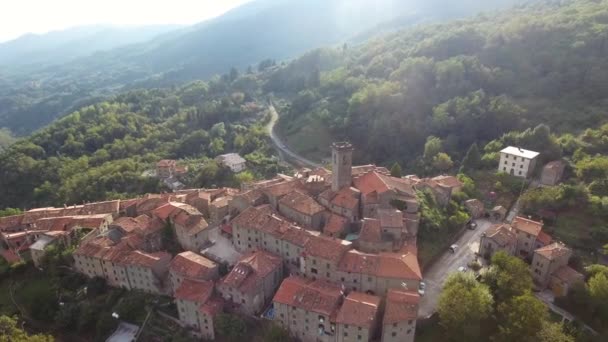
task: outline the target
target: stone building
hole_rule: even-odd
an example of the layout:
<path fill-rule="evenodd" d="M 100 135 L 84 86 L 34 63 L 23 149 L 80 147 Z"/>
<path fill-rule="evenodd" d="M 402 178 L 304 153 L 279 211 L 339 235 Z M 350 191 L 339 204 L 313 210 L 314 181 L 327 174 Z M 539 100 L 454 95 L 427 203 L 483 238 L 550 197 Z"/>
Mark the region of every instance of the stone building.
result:
<path fill-rule="evenodd" d="M 555 160 L 557 161 L 552 161 L 546 164 L 543 168 L 541 175 L 541 184 L 551 186 L 558 184 L 562 178 L 566 165 L 565 161 L 559 160 Z"/>
<path fill-rule="evenodd" d="M 185 280 L 190 280 L 197 281 L 204 280 L 211 281 L 219 279 L 219 272 L 218 265 L 214 262 L 202 256 L 187 250 L 175 256 L 171 262 L 169 269 L 169 278 L 172 290 L 175 291 L 181 284 Z"/>
<path fill-rule="evenodd" d="M 350 188 L 352 181 L 352 156 L 354 149 L 350 143 L 344 142 L 338 142 L 333 144 L 332 145 L 332 191 L 337 192 L 344 188 Z"/>
<path fill-rule="evenodd" d="M 176 164 L 177 164 L 175 160 L 160 160 L 156 165 L 156 169 L 157 177 L 162 178 L 172 178 L 175 172 Z"/>
<path fill-rule="evenodd" d="M 357 245 L 357 249 L 364 252 L 369 253 L 390 252 L 397 244 L 394 236 L 382 230 L 381 223 L 378 219 L 365 218 L 362 222 L 359 236 L 356 243 Z"/>
<path fill-rule="evenodd" d="M 236 173 L 246 170 L 246 160 L 236 153 L 230 153 L 222 155 L 216 157 L 216 161 L 220 164 L 230 169 L 232 172 Z"/>
<path fill-rule="evenodd" d="M 544 223 L 535 221 L 518 216 L 513 221 L 511 225 L 517 236 L 517 241 L 516 254 L 524 258 L 532 256 L 533 252 L 537 247 L 537 239 L 542 230 L 543 224 Z"/>
<path fill-rule="evenodd" d="M 415 337 L 416 324 L 419 302 L 420 298 L 417 292 L 396 290 L 388 290 L 382 324 L 382 342 L 413 342 Z"/>
<path fill-rule="evenodd" d="M 339 309 L 336 319 L 336 337 L 335 341 L 340 342 L 371 341 L 375 339 L 380 331 L 378 329 L 381 298 L 379 297 L 358 292 L 350 292 Z"/>
<path fill-rule="evenodd" d="M 223 310 L 223 303 L 220 298 L 214 295 L 214 286 L 213 282 L 207 281 L 202 281 L 184 280 L 175 292 L 174 296 L 177 307 L 180 322 L 185 326 L 193 329 L 201 334 L 204 338 L 213 340 L 215 336 L 214 326 L 213 322 L 215 315 Z"/>
<path fill-rule="evenodd" d="M 539 154 L 538 152 L 531 151 L 516 147 L 510 146 L 500 151 L 500 160 L 498 168 L 498 172 L 503 172 L 517 177 L 526 178 L 530 177 L 534 171 Z"/>
<path fill-rule="evenodd" d="M 324 207 L 317 203 L 313 198 L 302 192 L 295 190 L 281 198 L 278 203 L 278 210 L 280 214 L 306 228 L 316 230 L 320 230 L 324 225 L 326 219 L 327 213 Z"/>
<path fill-rule="evenodd" d="M 328 219 L 326 224 L 323 229 L 323 234 L 330 237 L 337 238 L 343 238 L 346 234 L 348 230 L 348 220 L 344 217 L 335 214 L 331 214 Z"/>
<path fill-rule="evenodd" d="M 569 260 L 573 252 L 563 244 L 557 242 L 550 245 L 535 250 L 534 253 L 531 266 L 533 279 L 540 287 L 545 288 L 549 284 L 550 278 L 553 273 L 560 268 L 568 265 Z"/>
<path fill-rule="evenodd" d="M 482 257 L 489 259 L 498 251 L 503 251 L 510 255 L 515 255 L 517 246 L 517 235 L 510 225 L 502 223 L 503 224 L 495 224 L 489 228 L 486 232 L 482 233 L 480 240 L 479 253 Z"/>
<path fill-rule="evenodd" d="M 482 218 L 485 214 L 485 205 L 480 200 L 476 199 L 470 199 L 464 202 L 465 207 L 471 216 L 472 219 L 477 219 Z"/>
<path fill-rule="evenodd" d="M 280 257 L 261 250 L 257 250 L 248 254 L 241 258 L 228 275 L 227 275 L 218 282 L 217 289 L 227 303 L 230 303 L 234 310 L 249 315 L 255 315 L 260 313 L 273 296 L 275 291 L 283 278 L 283 263 Z"/>
<path fill-rule="evenodd" d="M 275 315 L 275 322 L 288 331 L 291 336 L 304 342 L 328 342 L 336 340 L 336 325 L 332 320 L 335 316 L 343 300 L 343 293 L 341 288 L 334 284 L 319 280 L 313 281 L 303 278 L 291 276 L 285 279 L 281 284 L 273 299 L 273 304 Z"/>

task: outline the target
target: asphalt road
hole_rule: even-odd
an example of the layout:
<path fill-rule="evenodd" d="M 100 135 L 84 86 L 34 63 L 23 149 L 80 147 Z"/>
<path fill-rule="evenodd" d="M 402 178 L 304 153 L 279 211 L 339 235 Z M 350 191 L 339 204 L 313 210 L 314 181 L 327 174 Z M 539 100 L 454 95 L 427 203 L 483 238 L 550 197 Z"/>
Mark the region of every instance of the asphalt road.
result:
<path fill-rule="evenodd" d="M 300 166 L 315 168 L 322 167 L 322 165 L 318 163 L 312 161 L 290 150 L 280 139 L 277 135 L 274 129 L 277 121 L 278 121 L 278 114 L 274 106 L 271 104 L 269 108 L 271 115 L 271 119 L 266 127 L 272 142 L 275 146 L 279 152 L 280 159 L 291 164 L 296 164 L 295 166 Z"/>
<path fill-rule="evenodd" d="M 467 266 L 469 262 L 475 259 L 475 254 L 479 249 L 480 237 L 492 224 L 488 219 L 480 219 L 475 221 L 478 225 L 476 230 L 466 230 L 465 232 L 456 243 L 459 247 L 455 254 L 447 251 L 429 268 L 423 273 L 423 278 L 426 285 L 425 294 L 421 299 L 418 314 L 420 318 L 427 317 L 435 312 L 443 285 L 448 276 L 452 273 L 457 272 L 460 266 Z"/>

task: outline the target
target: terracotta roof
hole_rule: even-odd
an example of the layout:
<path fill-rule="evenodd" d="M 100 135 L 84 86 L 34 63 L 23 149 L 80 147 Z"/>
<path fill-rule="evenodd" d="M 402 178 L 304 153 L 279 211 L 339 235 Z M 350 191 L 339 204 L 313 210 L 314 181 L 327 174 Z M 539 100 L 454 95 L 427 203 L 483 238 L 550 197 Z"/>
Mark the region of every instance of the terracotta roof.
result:
<path fill-rule="evenodd" d="M 568 266 L 563 266 L 559 268 L 554 272 L 553 271 L 553 276 L 564 282 L 570 284 L 584 280 L 584 276 L 580 273 Z"/>
<path fill-rule="evenodd" d="M 357 209 L 359 205 L 359 191 L 353 188 L 345 187 L 338 191 L 335 195 L 331 201 L 332 204 L 342 208 L 353 210 Z"/>
<path fill-rule="evenodd" d="M 547 163 L 544 167 L 544 169 L 551 170 L 559 170 L 565 168 L 565 162 L 561 160 L 557 160 Z"/>
<path fill-rule="evenodd" d="M 381 227 L 403 228 L 403 221 L 404 217 L 402 212 L 396 209 L 378 209 L 378 218 L 380 222 Z"/>
<path fill-rule="evenodd" d="M 264 193 L 274 197 L 280 197 L 288 194 L 294 190 L 299 189 L 303 189 L 302 183 L 298 180 L 291 181 L 287 181 L 276 184 L 271 185 L 261 189 Z"/>
<path fill-rule="evenodd" d="M 10 228 L 12 228 L 17 227 L 21 225 L 24 217 L 24 213 L 19 215 L 9 216 L 4 217 L 0 217 L 0 231 Z"/>
<path fill-rule="evenodd" d="M 273 209 L 268 205 L 264 205 L 256 207 L 250 207 L 245 210 L 232 220 L 231 223 L 233 226 L 236 225 L 248 226 L 251 224 L 255 224 L 255 222 L 259 220 L 263 217 L 271 214 Z"/>
<path fill-rule="evenodd" d="M 356 251 L 349 251 L 344 256 L 338 265 L 338 269 L 345 272 L 358 273 L 378 276 L 383 278 L 412 279 L 421 280 L 422 276 L 416 255 L 412 253 L 402 253 L 404 254 L 392 253 L 369 254 Z"/>
<path fill-rule="evenodd" d="M 350 250 L 352 246 L 344 240 L 323 236 L 311 236 L 311 238 L 305 247 L 305 254 L 311 256 L 319 258 L 327 261 L 338 262 L 342 257 L 346 251 Z"/>
<path fill-rule="evenodd" d="M 351 171 L 353 177 L 366 173 L 373 171 L 384 174 L 390 174 L 390 171 L 384 167 L 379 167 L 375 165 L 371 164 L 367 165 L 352 166 Z"/>
<path fill-rule="evenodd" d="M 466 201 L 465 202 L 465 206 L 474 208 L 481 211 L 485 210 L 485 205 L 480 200 L 476 199 L 470 199 Z"/>
<path fill-rule="evenodd" d="M 549 245 L 535 250 L 535 253 L 541 255 L 550 260 L 567 255 L 571 255 L 571 250 L 563 244 L 558 242 L 556 242 Z"/>
<path fill-rule="evenodd" d="M 553 241 L 552 237 L 543 231 L 541 230 L 536 239 L 544 245 L 546 246 L 547 245 L 551 244 Z"/>
<path fill-rule="evenodd" d="M 307 230 L 295 227 L 289 227 L 283 232 L 281 237 L 280 237 L 282 241 L 286 241 L 297 246 L 302 247 L 306 246 L 313 237 L 313 235 Z"/>
<path fill-rule="evenodd" d="M 213 293 L 214 287 L 214 283 L 210 281 L 196 281 L 188 279 L 184 279 L 180 286 L 177 289 L 174 294 L 174 298 L 178 299 L 194 302 L 201 304 L 205 303 L 210 298 Z"/>
<path fill-rule="evenodd" d="M 437 176 L 431 179 L 445 186 L 452 188 L 462 187 L 464 184 L 457 177 L 453 176 L 441 175 L 442 176 Z"/>
<path fill-rule="evenodd" d="M 517 230 L 519 230 L 534 236 L 538 236 L 542 229 L 544 223 L 535 221 L 518 216 L 512 221 L 512 227 Z"/>
<path fill-rule="evenodd" d="M 169 167 L 177 165 L 175 160 L 171 160 L 165 159 L 166 160 L 161 160 L 156 163 L 157 167 Z"/>
<path fill-rule="evenodd" d="M 337 315 L 336 323 L 351 325 L 368 329 L 372 328 L 376 320 L 381 298 L 379 297 L 358 292 L 351 292 L 345 299 Z"/>
<path fill-rule="evenodd" d="M 192 252 L 186 251 L 175 256 L 170 265 L 170 271 L 184 277 L 194 279 L 209 279 L 214 272 L 214 270 L 217 266 L 217 264 L 210 260 L 202 256 Z"/>
<path fill-rule="evenodd" d="M 243 293 L 248 293 L 254 291 L 260 291 L 264 280 L 268 275 L 283 266 L 281 258 L 270 253 L 261 250 L 257 250 L 243 257 L 235 266 L 228 275 L 221 280 L 221 285 L 237 289 Z"/>
<path fill-rule="evenodd" d="M 159 218 L 165 222 L 168 218 L 173 216 L 173 213 L 179 210 L 179 207 L 175 204 L 177 203 L 170 202 L 160 206 L 153 210 L 152 215 Z"/>
<path fill-rule="evenodd" d="M 59 217 L 43 218 L 36 221 L 35 225 L 37 229 L 52 231 L 67 231 L 71 225 L 72 221 L 73 221 L 73 217 L 70 216 L 66 217 Z"/>
<path fill-rule="evenodd" d="M 279 303 L 302 309 L 306 311 L 314 312 L 328 316 L 334 315 L 339 305 L 343 295 L 341 287 L 337 285 L 319 280 L 312 282 L 304 278 L 296 277 L 291 276 L 283 280 L 272 301 Z"/>
<path fill-rule="evenodd" d="M 341 216 L 335 214 L 331 214 L 323 230 L 325 234 L 329 234 L 338 235 L 344 231 L 347 223 L 347 219 Z"/>
<path fill-rule="evenodd" d="M 147 253 L 139 251 L 132 251 L 121 258 L 120 263 L 127 266 L 152 267 L 158 263 L 164 260 L 171 260 L 171 255 L 165 252 Z"/>
<path fill-rule="evenodd" d="M 169 198 L 154 197 L 149 198 L 143 199 L 136 204 L 136 209 L 137 213 L 141 215 L 141 214 L 150 212 L 159 207 L 169 202 Z"/>
<path fill-rule="evenodd" d="M 221 297 L 217 296 L 212 296 L 212 297 L 199 307 L 199 310 L 211 316 L 215 316 L 217 314 L 222 312 L 224 307 L 224 301 Z"/>
<path fill-rule="evenodd" d="M 123 211 L 132 206 L 137 204 L 138 202 L 142 200 L 143 199 L 137 198 L 133 199 L 123 200 L 121 200 L 119 205 L 119 209 L 122 211 Z"/>
<path fill-rule="evenodd" d="M 379 220 L 375 219 L 365 218 L 362 223 L 361 232 L 360 230 L 359 240 L 367 242 L 376 243 L 382 241 L 382 232 Z"/>
<path fill-rule="evenodd" d="M 279 205 L 282 205 L 292 209 L 306 215 L 314 215 L 325 211 L 325 208 L 318 203 L 311 197 L 299 191 L 292 191 L 279 200 Z"/>
<path fill-rule="evenodd" d="M 378 173 L 374 172 L 369 172 L 359 177 L 355 178 L 353 182 L 355 187 L 359 190 L 365 195 L 367 195 L 373 192 L 379 193 L 383 193 L 390 190 L 389 186 L 383 180 Z"/>
<path fill-rule="evenodd" d="M 186 229 L 186 230 L 189 235 L 193 235 L 198 233 L 208 228 L 209 226 L 207 222 L 204 218 L 202 214 L 190 214 L 184 211 L 180 211 L 174 218 L 173 216 L 173 222 L 178 225 Z"/>
<path fill-rule="evenodd" d="M 113 200 L 115 201 L 110 201 L 90 203 L 85 204 L 81 210 L 80 214 L 83 215 L 107 214 L 114 214 L 119 212 L 120 204 L 120 200 Z"/>
<path fill-rule="evenodd" d="M 392 324 L 417 319 L 418 309 L 420 298 L 418 292 L 408 291 L 402 291 L 389 288 L 386 299 L 386 303 L 383 321 L 383 325 Z"/>
<path fill-rule="evenodd" d="M 113 227 L 117 227 L 127 233 L 131 233 L 137 231 L 143 231 L 151 220 L 148 216 L 142 215 L 137 218 L 127 217 L 121 217 L 112 222 L 110 226 Z"/>
<path fill-rule="evenodd" d="M 508 224 L 501 223 L 503 224 L 496 224 L 491 226 L 485 233 L 486 237 L 491 239 L 495 241 L 499 245 L 503 247 L 511 244 L 515 244 L 517 240 L 516 234 Z"/>
<path fill-rule="evenodd" d="M 397 191 L 405 193 L 411 196 L 415 196 L 416 192 L 413 186 L 417 183 L 410 179 L 393 177 L 382 174 L 378 174 L 386 184 L 387 184 L 389 188 L 397 190 Z"/>

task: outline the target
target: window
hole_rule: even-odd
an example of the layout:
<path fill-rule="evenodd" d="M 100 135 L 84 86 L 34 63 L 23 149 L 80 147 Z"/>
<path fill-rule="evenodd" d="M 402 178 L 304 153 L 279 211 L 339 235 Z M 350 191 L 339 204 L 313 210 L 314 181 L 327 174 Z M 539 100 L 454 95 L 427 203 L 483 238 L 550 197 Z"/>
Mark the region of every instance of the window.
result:
<path fill-rule="evenodd" d="M 361 331 L 363 329 L 360 327 L 358 327 L 358 331 Z"/>
<path fill-rule="evenodd" d="M 410 326 L 413 322 L 413 320 L 409 320 L 408 323 Z"/>
<path fill-rule="evenodd" d="M 316 268 L 311 268 L 311 273 L 315 274 L 319 273 L 318 272 Z"/>
<path fill-rule="evenodd" d="M 316 261 L 314 258 L 312 261 L 313 266 L 314 265 L 316 265 Z"/>
<path fill-rule="evenodd" d="M 344 276 L 343 278 L 342 276 L 341 281 L 344 282 L 345 280 Z"/>
<path fill-rule="evenodd" d="M 371 282 L 372 281 L 372 277 L 368 277 L 368 281 Z"/>
<path fill-rule="evenodd" d="M 358 335 L 358 340 L 361 340 L 362 336 L 360 335 Z"/>
<path fill-rule="evenodd" d="M 347 337 L 348 335 L 348 333 L 346 332 L 344 332 L 344 337 Z"/>
<path fill-rule="evenodd" d="M 397 323 L 393 323 L 393 327 L 396 328 L 397 328 Z"/>
<path fill-rule="evenodd" d="M 503 167 L 503 171 L 506 171 L 506 167 Z"/>
<path fill-rule="evenodd" d="M 396 337 L 396 332 L 392 332 L 392 337 Z"/>
<path fill-rule="evenodd" d="M 522 171 L 519 171 L 519 175 L 522 175 Z"/>
<path fill-rule="evenodd" d="M 410 329 L 408 329 L 407 332 L 407 334 L 410 334 L 412 330 Z"/>
<path fill-rule="evenodd" d="M 345 324 L 344 328 L 347 329 L 349 328 L 349 325 L 347 324 Z"/>

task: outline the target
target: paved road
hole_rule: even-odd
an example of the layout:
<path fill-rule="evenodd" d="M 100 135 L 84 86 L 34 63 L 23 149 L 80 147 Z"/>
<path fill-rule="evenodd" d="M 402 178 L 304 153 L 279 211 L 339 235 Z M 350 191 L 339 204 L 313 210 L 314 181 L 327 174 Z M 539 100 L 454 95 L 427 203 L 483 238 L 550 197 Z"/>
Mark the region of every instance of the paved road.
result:
<path fill-rule="evenodd" d="M 424 272 L 423 277 L 426 284 L 425 296 L 421 300 L 418 313 L 419 317 L 427 317 L 435 312 L 443 285 L 448 276 L 452 273 L 457 272 L 460 266 L 465 266 L 475 258 L 475 254 L 479 249 L 480 236 L 493 224 L 489 220 L 483 219 L 475 220 L 478 226 L 476 230 L 466 230 L 465 232 L 456 243 L 460 247 L 454 254 L 448 251 L 429 268 Z"/>
<path fill-rule="evenodd" d="M 322 165 L 318 163 L 312 161 L 290 150 L 280 139 L 276 133 L 274 129 L 279 116 L 274 106 L 271 103 L 268 108 L 269 108 L 271 114 L 271 118 L 270 122 L 266 126 L 268 132 L 273 143 L 279 152 L 279 155 L 282 160 L 291 164 L 295 162 L 295 166 L 302 166 L 315 168 L 322 167 Z"/>

